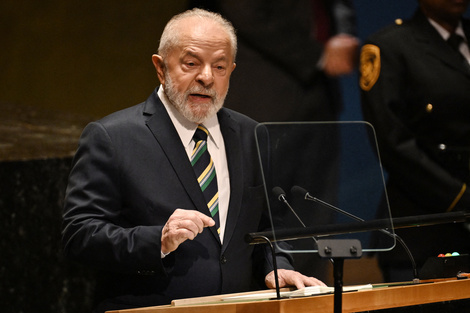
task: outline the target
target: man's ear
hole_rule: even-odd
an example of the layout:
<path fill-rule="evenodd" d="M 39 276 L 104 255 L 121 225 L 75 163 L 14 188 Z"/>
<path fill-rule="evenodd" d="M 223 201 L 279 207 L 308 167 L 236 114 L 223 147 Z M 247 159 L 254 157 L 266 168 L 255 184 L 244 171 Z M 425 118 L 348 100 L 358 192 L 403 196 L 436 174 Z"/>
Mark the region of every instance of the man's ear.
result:
<path fill-rule="evenodd" d="M 164 84 L 165 82 L 165 74 L 164 76 L 165 69 L 165 65 L 161 56 L 156 54 L 153 54 L 152 57 L 152 61 L 157 73 L 158 78 L 161 84 Z"/>

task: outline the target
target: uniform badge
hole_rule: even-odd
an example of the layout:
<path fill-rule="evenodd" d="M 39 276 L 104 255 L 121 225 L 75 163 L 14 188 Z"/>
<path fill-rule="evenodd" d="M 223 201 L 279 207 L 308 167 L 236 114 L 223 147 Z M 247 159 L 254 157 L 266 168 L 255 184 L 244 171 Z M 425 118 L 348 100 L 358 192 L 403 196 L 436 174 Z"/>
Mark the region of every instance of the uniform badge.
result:
<path fill-rule="evenodd" d="M 374 85 L 377 81 L 379 77 L 381 64 L 380 61 L 380 50 L 378 46 L 370 44 L 367 44 L 362 47 L 361 51 L 360 60 L 360 71 L 361 75 L 360 80 L 360 85 L 361 89 L 365 91 L 369 91 Z"/>

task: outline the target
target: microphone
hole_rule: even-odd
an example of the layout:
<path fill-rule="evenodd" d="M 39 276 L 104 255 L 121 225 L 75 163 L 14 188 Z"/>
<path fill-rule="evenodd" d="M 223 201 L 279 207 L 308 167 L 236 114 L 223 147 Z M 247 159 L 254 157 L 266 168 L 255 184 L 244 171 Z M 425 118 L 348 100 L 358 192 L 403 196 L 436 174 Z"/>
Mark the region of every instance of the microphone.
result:
<path fill-rule="evenodd" d="M 364 221 L 364 220 L 350 213 L 328 203 L 324 201 L 310 195 L 308 191 L 307 191 L 301 187 L 297 186 L 293 186 L 291 189 L 291 192 L 298 195 L 302 197 L 306 200 L 313 201 L 320 204 L 333 210 L 349 217 L 356 220 L 357 221 Z"/>
<path fill-rule="evenodd" d="M 291 193 L 295 195 L 295 194 L 307 200 L 312 201 L 318 203 L 339 213 L 347 216 L 357 221 L 364 222 L 365 220 L 324 201 L 310 195 L 308 191 L 303 188 L 299 186 L 293 186 L 291 189 Z M 412 264 L 414 278 L 413 281 L 415 283 L 419 283 L 419 278 L 417 269 L 416 264 L 414 258 L 405 242 L 403 241 L 401 237 L 394 233 L 389 232 L 385 229 L 378 229 L 383 233 L 391 237 L 396 239 L 402 246 L 405 250 L 409 257 Z"/>
<path fill-rule="evenodd" d="M 305 228 L 306 226 L 286 199 L 286 195 L 284 191 L 281 187 L 277 186 L 272 189 L 273 196 L 274 195 L 275 196 L 277 200 L 284 203 L 291 211 L 295 216 L 302 226 Z M 317 246 L 318 248 L 318 241 L 316 237 L 312 235 L 311 239 L 312 238 Z M 334 260 L 330 258 L 331 259 L 329 259 L 331 263 L 334 263 Z"/>
<path fill-rule="evenodd" d="M 281 187 L 277 186 L 272 189 L 272 190 L 273 195 L 275 196 L 277 200 L 284 203 L 291 211 L 295 216 L 299 222 L 300 222 L 303 227 L 307 227 L 306 226 L 289 203 L 286 198 L 286 195 L 284 191 Z"/>
<path fill-rule="evenodd" d="M 305 228 L 306 226 L 289 203 L 286 198 L 286 195 L 284 191 L 281 187 L 277 186 L 272 189 L 272 191 L 273 195 L 277 198 L 276 199 L 285 204 L 295 216 L 302 226 Z M 310 237 L 314 240 L 317 245 L 318 245 L 318 241 L 317 240 L 314 236 Z"/>

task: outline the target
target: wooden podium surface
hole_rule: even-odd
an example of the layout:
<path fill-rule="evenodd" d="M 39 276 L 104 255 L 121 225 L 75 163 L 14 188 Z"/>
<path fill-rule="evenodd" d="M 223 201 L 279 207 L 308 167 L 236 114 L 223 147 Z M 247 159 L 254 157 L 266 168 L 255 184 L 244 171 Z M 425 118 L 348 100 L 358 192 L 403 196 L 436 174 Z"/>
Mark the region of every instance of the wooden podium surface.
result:
<path fill-rule="evenodd" d="M 342 304 L 343 312 L 359 312 L 409 306 L 470 298 L 470 279 L 454 280 L 441 281 L 424 283 L 413 285 L 407 285 L 383 287 L 377 287 L 370 290 L 343 293 Z M 294 313 L 301 312 L 330 313 L 334 311 L 334 303 L 333 294 L 326 294 L 300 298 L 243 302 L 233 302 L 227 303 L 220 300 L 223 296 L 204 297 L 202 303 L 196 304 L 159 306 L 108 312 L 118 313 L 184 313 L 188 312 L 195 313 L 237 313 L 241 312 L 252 313 Z"/>

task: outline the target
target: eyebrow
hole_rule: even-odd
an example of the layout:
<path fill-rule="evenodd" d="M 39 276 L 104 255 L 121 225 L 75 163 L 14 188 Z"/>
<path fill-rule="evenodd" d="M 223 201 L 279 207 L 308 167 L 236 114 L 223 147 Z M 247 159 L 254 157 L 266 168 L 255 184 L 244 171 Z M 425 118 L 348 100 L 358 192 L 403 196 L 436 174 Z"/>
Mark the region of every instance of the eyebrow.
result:
<path fill-rule="evenodd" d="M 182 56 L 184 57 L 189 55 L 190 56 L 194 57 L 198 59 L 200 58 L 198 54 L 188 50 L 184 51 L 184 52 Z"/>
<path fill-rule="evenodd" d="M 183 53 L 182 57 L 191 56 L 199 60 L 202 58 L 196 53 L 190 50 L 187 50 Z M 225 54 L 217 58 L 213 63 L 221 61 L 227 61 L 228 59 L 226 55 Z"/>

